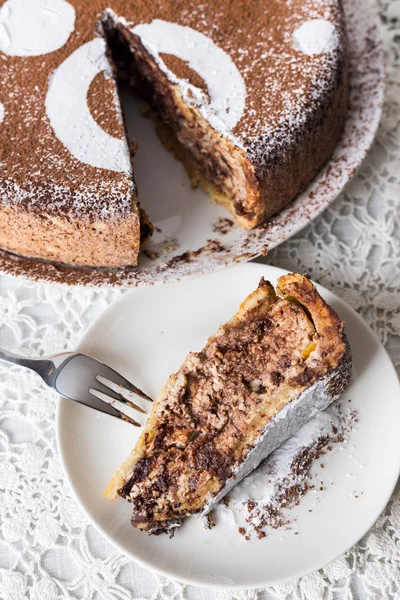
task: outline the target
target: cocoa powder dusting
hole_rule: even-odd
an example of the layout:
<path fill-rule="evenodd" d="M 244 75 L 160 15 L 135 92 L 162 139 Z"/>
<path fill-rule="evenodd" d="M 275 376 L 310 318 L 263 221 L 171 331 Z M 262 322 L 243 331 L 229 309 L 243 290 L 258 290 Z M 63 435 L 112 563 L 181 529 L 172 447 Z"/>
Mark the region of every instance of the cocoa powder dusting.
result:
<path fill-rule="evenodd" d="M 104 73 L 99 73 L 90 84 L 87 96 L 87 101 L 90 113 L 95 121 L 106 133 L 115 138 L 122 139 L 124 135 L 124 129 L 121 121 L 113 108 L 115 104 L 115 85 L 112 79 L 106 79 Z"/>
<path fill-rule="evenodd" d="M 100 215 L 120 215 L 130 208 L 132 197 L 131 183 L 122 176 L 108 171 L 95 169 L 74 159 L 55 137 L 45 115 L 44 104 L 49 75 L 78 47 L 95 37 L 94 28 L 104 9 L 109 6 L 118 14 L 126 13 L 126 2 L 114 0 L 105 4 L 103 0 L 87 1 L 71 0 L 77 12 L 75 31 L 62 49 L 44 56 L 24 58 L 2 56 L 0 76 L 3 83 L 0 98 L 5 110 L 5 117 L 0 129 L 0 154 L 3 164 L 14 166 L 17 188 L 7 180 L 7 165 L 2 172 L 0 185 L 3 201 L 29 206 L 31 197 L 35 199 L 35 207 L 58 215 L 70 212 L 90 218 Z M 382 101 L 381 46 L 372 20 L 358 11 L 359 3 L 345 0 L 346 22 L 350 47 L 350 66 L 351 94 L 348 126 L 333 158 L 329 176 L 323 170 L 308 192 L 298 201 L 252 232 L 235 232 L 235 242 L 226 252 L 208 256 L 206 261 L 198 261 L 170 263 L 170 255 L 152 265 L 141 265 L 137 268 L 108 269 L 77 268 L 35 259 L 29 259 L 0 251 L 0 270 L 6 273 L 42 281 L 73 285 L 110 286 L 128 286 L 147 285 L 189 275 L 196 275 L 256 257 L 267 244 L 271 249 L 303 226 L 332 201 L 360 163 L 370 144 L 375 128 Z M 227 48 L 240 70 L 246 71 L 247 103 L 244 119 L 249 126 L 242 131 L 244 136 L 261 131 L 254 105 L 260 97 L 252 83 L 253 54 L 246 37 L 252 41 L 252 31 L 244 31 L 241 48 L 235 33 L 244 24 L 239 22 L 244 1 L 236 11 L 236 4 L 228 9 L 235 13 L 235 22 Z M 222 43 L 223 32 L 218 40 L 214 36 L 215 25 L 220 23 L 226 2 L 219 5 L 216 17 L 207 9 L 209 3 L 190 8 L 185 6 L 180 22 L 209 34 L 216 43 Z M 329 3 L 333 13 L 337 10 L 336 2 L 292 2 L 293 12 L 299 5 L 298 23 L 307 18 L 318 18 Z M 142 1 L 135 4 L 142 22 L 151 22 L 159 2 L 150 6 Z M 314 58 L 303 63 L 304 71 L 325 60 L 318 86 L 325 86 L 324 72 L 329 74 L 329 59 Z M 273 73 L 269 57 L 260 54 L 259 68 Z M 289 60 L 297 82 L 301 65 L 300 56 Z M 60 182 L 69 182 L 65 191 L 54 193 L 53 184 L 59 186 Z M 173 16 L 166 3 L 161 18 L 171 21 Z M 279 62 L 271 57 L 272 66 L 280 72 Z M 257 5 L 259 12 L 261 6 L 257 1 L 246 6 Z M 283 132 L 279 131 L 278 138 L 281 145 Z M 126 14 L 127 18 L 136 22 L 132 15 Z M 109 112 L 114 114 L 114 108 L 110 104 Z M 266 47 L 270 42 L 264 34 Z M 113 119 L 119 120 L 116 110 Z M 272 97 L 267 93 L 265 101 Z"/>
<path fill-rule="evenodd" d="M 28 206 L 30 210 L 45 211 L 50 214 L 70 213 L 89 218 L 126 214 L 130 207 L 133 182 L 124 174 L 105 169 L 100 170 L 75 158 L 56 137 L 46 114 L 45 101 L 50 76 L 75 50 L 96 37 L 103 10 L 110 8 L 118 15 L 133 23 L 148 23 L 157 18 L 192 28 L 208 36 L 232 58 L 244 78 L 247 91 L 245 113 L 233 132 L 247 145 L 250 159 L 261 164 L 266 151 L 272 145 L 282 144 L 282 132 L 277 125 L 283 118 L 289 121 L 285 128 L 289 137 L 313 107 L 308 98 L 324 97 L 329 86 L 335 85 L 337 65 L 340 60 L 340 51 L 312 57 L 295 50 L 290 36 L 296 27 L 309 18 L 325 18 L 335 23 L 342 37 L 342 19 L 339 2 L 313 0 L 276 3 L 269 10 L 257 0 L 232 2 L 221 0 L 216 7 L 214 0 L 207 0 L 193 7 L 190 3 L 138 0 L 131 4 L 123 0 L 75 0 L 73 4 L 76 12 L 75 27 L 68 40 L 59 50 L 41 56 L 21 57 L 3 55 L 0 64 L 1 98 L 6 116 L 0 129 L 0 142 L 2 166 L 0 188 L 3 201 Z M 107 131 L 120 131 L 121 121 L 115 102 L 110 102 L 110 89 L 116 85 L 111 78 L 106 85 L 95 83 L 97 100 L 108 108 L 109 118 L 104 109 L 97 116 Z M 176 59 L 167 57 L 170 68 L 192 80 L 194 85 L 204 87 L 202 80 Z"/>

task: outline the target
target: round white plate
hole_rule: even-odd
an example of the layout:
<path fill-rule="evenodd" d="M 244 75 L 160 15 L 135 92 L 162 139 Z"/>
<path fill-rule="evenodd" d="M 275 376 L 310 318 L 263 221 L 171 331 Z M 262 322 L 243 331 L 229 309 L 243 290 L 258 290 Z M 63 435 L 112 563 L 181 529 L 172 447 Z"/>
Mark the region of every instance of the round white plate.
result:
<path fill-rule="evenodd" d="M 103 492 L 115 469 L 129 454 L 138 436 L 137 428 L 67 400 L 60 400 L 57 423 L 58 446 L 63 464 L 74 493 L 90 520 L 105 537 L 122 551 L 144 566 L 181 581 L 208 586 L 253 588 L 266 586 L 297 577 L 321 567 L 351 547 L 367 532 L 384 508 L 397 481 L 400 467 L 400 387 L 394 369 L 386 352 L 363 320 L 341 300 L 320 286 L 321 293 L 345 321 L 354 359 L 353 381 L 344 397 L 359 414 L 359 422 L 351 434 L 345 451 L 328 454 L 324 459 L 324 478 L 335 483 L 318 494 L 318 503 L 312 493 L 307 494 L 293 513 L 296 517 L 296 531 L 281 529 L 271 531 L 265 539 L 247 541 L 233 528 L 221 523 L 211 530 L 205 530 L 198 518 L 192 517 L 176 533 L 174 538 L 148 536 L 130 526 L 130 505 L 121 498 L 111 503 L 103 497 Z M 284 271 L 270 266 L 250 263 L 197 279 L 133 290 L 124 295 L 95 322 L 83 338 L 79 348 L 110 365 L 155 397 L 170 374 L 178 368 L 189 351 L 201 349 L 210 334 L 233 315 L 241 301 L 256 287 L 261 275 L 273 283 Z"/>
<path fill-rule="evenodd" d="M 157 258 L 149 258 L 141 252 L 138 268 L 105 269 L 79 268 L 19 257 L 0 251 L 0 272 L 46 281 L 85 285 L 140 286 L 180 279 L 187 276 L 202 275 L 222 269 L 231 264 L 243 262 L 265 253 L 298 232 L 321 213 L 341 192 L 363 160 L 372 143 L 381 115 L 384 87 L 383 54 L 378 30 L 376 13 L 365 0 L 344 0 L 349 46 L 350 95 L 348 116 L 344 131 L 332 157 L 309 186 L 296 200 L 265 224 L 248 232 L 234 225 L 221 229 L 221 219 L 231 218 L 223 207 L 212 204 L 206 194 L 199 189 L 193 191 L 182 166 L 161 145 L 149 120 L 141 115 L 139 107 L 128 90 L 122 95 L 129 134 L 138 142 L 139 149 L 135 157 L 135 174 L 138 184 L 141 204 L 148 213 L 156 228 L 154 235 L 145 247 Z"/>

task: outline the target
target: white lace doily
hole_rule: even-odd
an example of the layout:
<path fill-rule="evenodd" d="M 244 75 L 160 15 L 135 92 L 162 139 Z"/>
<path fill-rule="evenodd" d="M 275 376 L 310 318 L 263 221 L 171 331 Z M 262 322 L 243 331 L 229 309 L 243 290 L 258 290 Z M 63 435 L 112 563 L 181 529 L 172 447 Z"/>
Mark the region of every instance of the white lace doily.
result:
<path fill-rule="evenodd" d="M 400 599 L 400 487 L 395 493 L 384 513 L 366 537 L 346 554 L 321 570 L 299 580 L 267 590 L 233 593 L 212 591 L 174 583 L 152 575 L 115 550 L 89 525 L 71 495 L 60 467 L 55 446 L 54 419 L 56 396 L 45 389 L 35 375 L 0 364 L 0 600 L 50 600 L 73 599 L 95 600 L 166 599 L 208 600 L 215 597 L 269 600 L 329 600 Z M 336 202 L 305 230 L 273 251 L 266 260 L 287 269 L 310 273 L 315 280 L 339 294 L 367 320 L 385 345 L 400 373 L 400 9 L 400 0 L 378 0 L 387 57 L 387 90 L 382 122 L 374 145 L 360 172 Z M 77 289 L 30 283 L 2 276 L 0 280 L 0 346 L 34 355 L 72 349 L 85 328 L 122 292 L 118 290 Z"/>

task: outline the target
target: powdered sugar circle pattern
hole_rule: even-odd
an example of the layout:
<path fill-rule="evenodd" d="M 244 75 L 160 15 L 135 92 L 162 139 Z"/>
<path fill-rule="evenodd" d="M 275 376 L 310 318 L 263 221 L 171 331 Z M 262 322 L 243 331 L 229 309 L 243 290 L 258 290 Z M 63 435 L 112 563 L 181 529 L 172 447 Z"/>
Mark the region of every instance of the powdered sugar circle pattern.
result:
<path fill-rule="evenodd" d="M 220 130 L 228 130 L 233 128 L 240 119 L 245 107 L 246 87 L 242 76 L 234 63 L 227 53 L 220 48 L 207 36 L 189 27 L 156 19 L 149 24 L 138 24 L 131 31 L 139 36 L 144 46 L 156 59 L 161 68 L 166 72 L 170 80 L 179 83 L 187 102 L 197 104 L 202 115 L 212 125 Z M 206 102 L 205 94 L 194 86 L 183 80 L 179 80 L 166 66 L 160 57 L 160 53 L 170 54 L 188 62 L 189 66 L 201 76 L 207 85 L 210 98 L 210 103 Z"/>
<path fill-rule="evenodd" d="M 5 111 L 4 106 L 1 102 L 0 105 L 0 123 L 2 123 L 4 119 Z"/>
<path fill-rule="evenodd" d="M 31 56 L 37 56 L 53 52 L 64 46 L 73 30 L 75 21 L 75 11 L 72 5 L 65 0 L 7 0 L 0 9 L 0 51 L 10 56 L 26 57 Z"/>
<path fill-rule="evenodd" d="M 329 52 L 337 47 L 339 39 L 334 25 L 330 22 L 323 19 L 314 19 L 304 22 L 293 34 L 293 38 L 296 49 L 310 56 Z"/>
<path fill-rule="evenodd" d="M 50 78 L 46 101 L 46 111 L 53 129 L 59 140 L 63 143 L 73 156 L 84 163 L 97 167 L 126 173 L 130 173 L 130 160 L 126 140 L 113 137 L 104 131 L 96 122 L 91 115 L 87 100 L 87 94 L 91 83 L 98 73 L 105 72 L 106 76 L 111 76 L 111 67 L 106 55 L 106 42 L 99 37 L 79 47 L 61 64 Z M 121 119 L 119 102 L 115 95 L 115 102 Z"/>

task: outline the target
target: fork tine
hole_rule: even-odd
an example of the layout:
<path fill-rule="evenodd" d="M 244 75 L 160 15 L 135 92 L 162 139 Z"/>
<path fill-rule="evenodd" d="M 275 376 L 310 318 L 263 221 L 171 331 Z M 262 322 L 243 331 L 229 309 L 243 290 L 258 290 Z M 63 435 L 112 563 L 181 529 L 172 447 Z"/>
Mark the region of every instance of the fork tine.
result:
<path fill-rule="evenodd" d="M 153 402 L 152 398 L 147 395 L 147 394 L 113 369 L 105 364 L 98 361 L 101 366 L 103 367 L 102 372 L 98 373 L 105 378 L 116 384 L 121 386 L 126 389 L 151 402 Z"/>
<path fill-rule="evenodd" d="M 131 391 L 137 394 L 137 395 L 150 402 L 153 402 L 153 399 L 145 393 L 139 388 L 133 384 L 129 384 L 129 387 L 125 386 L 121 386 L 124 387 L 125 387 L 129 390 L 127 391 Z"/>
<path fill-rule="evenodd" d="M 81 402 L 78 400 L 74 400 L 77 402 L 92 409 L 117 418 L 121 418 L 121 413 L 113 406 L 109 404 L 96 395 L 91 393 L 89 389 L 88 391 L 93 397 L 95 401 L 90 400 L 90 405 L 87 401 L 85 402 Z"/>
<path fill-rule="evenodd" d="M 120 401 L 121 401 L 121 396 L 118 393 L 111 389 L 99 380 L 96 375 L 96 387 L 97 385 L 101 388 L 95 391 L 101 391 L 104 395 L 105 395 L 115 400 Z M 123 402 L 125 400 L 123 399 L 122 399 Z"/>
<path fill-rule="evenodd" d="M 134 409 L 143 414 L 147 414 L 147 412 L 141 407 L 118 392 L 108 385 L 110 383 L 117 386 L 124 387 L 119 384 L 116 384 L 102 375 L 97 375 L 96 379 L 99 384 L 106 388 L 107 391 L 105 393 L 112 396 L 114 398 L 119 400 Z M 100 376 L 103 379 L 99 379 Z"/>
<path fill-rule="evenodd" d="M 99 411 L 110 415 L 130 423 L 135 426 L 141 427 L 140 423 L 135 420 L 128 415 L 123 412 L 119 410 L 113 405 L 109 404 L 104 400 L 94 393 L 95 392 L 101 393 L 105 396 L 108 395 L 103 392 L 94 388 L 90 388 L 89 392 L 93 397 L 100 401 L 104 404 L 104 408 L 102 407 L 92 407 Z"/>
<path fill-rule="evenodd" d="M 121 412 L 120 411 L 120 416 L 121 420 L 123 420 L 135 426 L 140 427 L 140 423 L 139 423 L 127 415 Z"/>
<path fill-rule="evenodd" d="M 84 406 L 88 406 L 93 409 L 100 412 L 128 422 L 136 426 L 140 426 L 140 424 L 133 419 L 123 413 L 115 407 L 91 392 L 91 390 L 88 390 L 94 400 L 90 404 L 82 403 Z"/>

